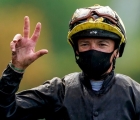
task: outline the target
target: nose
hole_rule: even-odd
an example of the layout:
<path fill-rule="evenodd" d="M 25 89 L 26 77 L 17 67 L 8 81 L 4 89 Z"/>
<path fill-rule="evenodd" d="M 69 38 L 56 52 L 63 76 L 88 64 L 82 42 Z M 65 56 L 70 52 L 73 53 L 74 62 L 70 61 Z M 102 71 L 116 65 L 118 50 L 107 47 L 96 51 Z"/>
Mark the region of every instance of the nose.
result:
<path fill-rule="evenodd" d="M 97 49 L 97 45 L 96 45 L 94 40 L 93 40 L 90 45 L 90 50 L 96 50 Z"/>

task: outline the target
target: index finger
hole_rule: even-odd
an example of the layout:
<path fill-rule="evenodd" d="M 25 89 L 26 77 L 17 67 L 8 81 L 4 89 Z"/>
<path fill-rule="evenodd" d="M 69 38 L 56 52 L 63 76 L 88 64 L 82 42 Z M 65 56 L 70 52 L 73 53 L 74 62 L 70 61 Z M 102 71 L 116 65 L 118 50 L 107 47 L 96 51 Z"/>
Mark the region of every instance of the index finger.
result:
<path fill-rule="evenodd" d="M 30 21 L 28 16 L 25 16 L 24 18 L 24 22 L 23 35 L 24 38 L 29 38 L 30 30 Z"/>

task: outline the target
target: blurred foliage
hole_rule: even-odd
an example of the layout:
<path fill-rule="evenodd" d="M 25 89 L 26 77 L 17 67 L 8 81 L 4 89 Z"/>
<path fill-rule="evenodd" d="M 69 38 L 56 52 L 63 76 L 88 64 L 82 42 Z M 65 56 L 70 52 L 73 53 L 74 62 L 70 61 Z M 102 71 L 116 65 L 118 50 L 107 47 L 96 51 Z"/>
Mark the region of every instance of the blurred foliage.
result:
<path fill-rule="evenodd" d="M 140 14 L 138 13 L 138 9 L 140 5 L 138 0 L 129 1 L 125 0 L 121 1 L 122 0 L 108 0 L 104 1 L 100 0 L 88 0 L 84 1 L 78 0 L 69 0 L 71 1 L 63 0 L 58 1 L 54 0 L 42 0 L 38 1 L 24 0 L 18 1 L 20 0 L 6 0 L 4 1 L 0 0 L 0 22 L 0 52 L 1 60 L 0 65 L 1 65 L 0 69 L 1 73 L 5 68 L 8 63 L 11 59 L 11 52 L 9 46 L 10 42 L 13 38 L 15 34 L 20 33 L 22 34 L 23 23 L 23 19 L 26 15 L 30 17 L 31 25 L 31 35 L 37 22 L 42 22 L 42 29 L 40 38 L 36 47 L 36 51 L 40 49 L 45 48 L 49 50 L 48 54 L 40 58 L 31 65 L 28 68 L 25 73 L 22 81 L 20 87 L 19 91 L 25 89 L 29 89 L 29 88 L 37 86 L 50 79 L 57 76 L 61 78 L 66 74 L 80 70 L 75 62 L 73 50 L 71 46 L 67 42 L 68 23 L 75 10 L 80 7 L 84 7 L 91 6 L 95 4 L 106 5 L 110 6 L 113 9 L 119 14 L 123 21 L 125 25 L 127 33 L 127 43 L 125 51 L 123 57 L 117 59 L 115 72 L 120 73 L 128 75 L 140 83 L 139 77 L 140 79 L 140 68 L 139 63 L 140 59 L 139 50 L 140 47 L 139 42 L 139 35 L 140 25 L 138 21 L 136 21 L 140 19 Z"/>

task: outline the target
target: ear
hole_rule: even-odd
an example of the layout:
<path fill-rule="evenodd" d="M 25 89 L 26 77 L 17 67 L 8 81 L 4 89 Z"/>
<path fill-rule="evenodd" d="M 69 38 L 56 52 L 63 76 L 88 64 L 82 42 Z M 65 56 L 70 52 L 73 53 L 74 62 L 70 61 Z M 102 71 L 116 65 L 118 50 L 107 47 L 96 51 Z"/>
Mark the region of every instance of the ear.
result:
<path fill-rule="evenodd" d="M 119 58 L 119 53 L 118 51 L 116 58 Z"/>
<path fill-rule="evenodd" d="M 117 48 L 114 52 L 116 58 L 120 57 L 119 56 L 119 50 Z"/>

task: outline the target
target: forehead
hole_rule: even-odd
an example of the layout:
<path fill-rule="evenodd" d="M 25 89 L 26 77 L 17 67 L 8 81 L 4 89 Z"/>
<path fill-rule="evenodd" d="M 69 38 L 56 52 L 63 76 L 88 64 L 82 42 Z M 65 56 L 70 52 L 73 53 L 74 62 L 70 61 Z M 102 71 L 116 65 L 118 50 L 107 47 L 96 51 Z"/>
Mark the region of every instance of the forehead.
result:
<path fill-rule="evenodd" d="M 114 43 L 114 40 L 107 38 L 80 38 L 79 40 L 78 38 L 78 43 L 85 42 L 93 42 L 91 41 L 98 42 L 105 42 Z"/>

